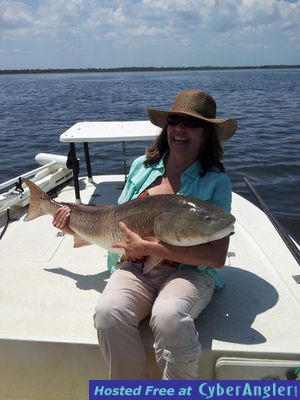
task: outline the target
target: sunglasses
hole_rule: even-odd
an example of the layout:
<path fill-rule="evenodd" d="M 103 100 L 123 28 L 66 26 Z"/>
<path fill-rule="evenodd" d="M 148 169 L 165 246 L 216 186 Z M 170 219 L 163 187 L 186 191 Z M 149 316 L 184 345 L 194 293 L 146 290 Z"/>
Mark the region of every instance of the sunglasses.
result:
<path fill-rule="evenodd" d="M 192 128 L 190 129 L 201 127 L 205 127 L 206 125 L 205 121 L 192 117 L 187 117 L 178 115 L 171 115 L 173 116 L 168 116 L 167 120 L 167 124 L 171 126 L 175 126 L 181 124 L 185 127 L 188 128 Z"/>

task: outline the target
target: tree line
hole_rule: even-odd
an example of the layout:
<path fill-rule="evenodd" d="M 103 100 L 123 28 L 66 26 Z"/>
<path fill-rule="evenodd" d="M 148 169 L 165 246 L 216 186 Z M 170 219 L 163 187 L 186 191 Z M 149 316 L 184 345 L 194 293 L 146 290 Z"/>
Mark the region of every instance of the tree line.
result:
<path fill-rule="evenodd" d="M 300 65 L 260 65 L 258 66 L 220 66 L 182 67 L 126 67 L 104 68 L 52 68 L 42 69 L 38 68 L 28 69 L 4 69 L 0 70 L 0 74 L 23 74 L 46 73 L 72 73 L 95 72 L 136 72 L 167 71 L 190 71 L 213 70 L 236 70 L 259 69 L 267 69 L 300 68 Z"/>

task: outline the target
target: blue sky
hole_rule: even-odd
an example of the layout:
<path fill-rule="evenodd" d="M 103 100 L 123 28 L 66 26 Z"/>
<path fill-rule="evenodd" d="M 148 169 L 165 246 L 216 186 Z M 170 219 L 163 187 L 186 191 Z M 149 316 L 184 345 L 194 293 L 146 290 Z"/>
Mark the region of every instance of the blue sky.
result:
<path fill-rule="evenodd" d="M 221 66 L 283 64 L 300 64 L 300 0 L 27 0 L 0 0 L 0 69 L 45 68 L 70 68 L 140 66 Z"/>

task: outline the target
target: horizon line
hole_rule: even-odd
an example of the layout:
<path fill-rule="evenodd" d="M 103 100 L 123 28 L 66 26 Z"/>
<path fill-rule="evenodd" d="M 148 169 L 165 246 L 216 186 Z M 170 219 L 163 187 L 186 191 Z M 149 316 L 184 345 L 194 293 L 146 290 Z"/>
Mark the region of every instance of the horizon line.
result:
<path fill-rule="evenodd" d="M 266 64 L 264 65 L 256 65 L 234 66 L 188 66 L 158 67 L 151 66 L 143 67 L 138 66 L 134 67 L 90 67 L 68 68 L 70 67 L 62 68 L 18 68 L 0 69 L 0 74 L 19 73 L 32 73 L 47 72 L 51 73 L 56 72 L 127 72 L 150 71 L 163 71 L 206 70 L 230 70 L 253 69 L 265 69 L 296 68 L 300 68 L 300 64 Z"/>

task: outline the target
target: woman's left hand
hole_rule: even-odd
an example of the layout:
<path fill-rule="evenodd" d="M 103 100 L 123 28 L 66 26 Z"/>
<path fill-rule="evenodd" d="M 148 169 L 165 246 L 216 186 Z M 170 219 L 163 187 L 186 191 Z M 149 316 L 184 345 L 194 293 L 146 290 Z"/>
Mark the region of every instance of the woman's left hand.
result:
<path fill-rule="evenodd" d="M 119 222 L 119 227 L 124 233 L 126 237 L 125 242 L 114 242 L 112 245 L 113 248 L 121 248 L 125 250 L 125 256 L 132 260 L 139 260 L 144 258 L 142 257 L 148 256 L 147 251 L 147 246 L 148 242 L 142 238 L 137 234 L 129 229 L 124 222 Z"/>

